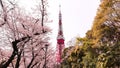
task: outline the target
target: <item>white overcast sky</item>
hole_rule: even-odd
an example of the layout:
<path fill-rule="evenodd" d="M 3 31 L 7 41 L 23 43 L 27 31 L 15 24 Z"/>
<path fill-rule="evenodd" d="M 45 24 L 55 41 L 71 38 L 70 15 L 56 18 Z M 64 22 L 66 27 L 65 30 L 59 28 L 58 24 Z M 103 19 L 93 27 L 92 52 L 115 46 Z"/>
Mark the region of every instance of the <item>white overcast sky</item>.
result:
<path fill-rule="evenodd" d="M 50 17 L 53 21 L 53 23 L 51 23 L 52 28 L 51 26 L 52 30 L 53 29 L 52 33 L 53 31 L 53 39 L 55 42 L 55 43 L 53 42 L 53 45 L 56 45 L 56 38 L 58 31 L 58 15 L 59 7 L 59 3 L 61 4 L 62 18 L 63 27 L 63 31 L 65 39 L 65 41 L 66 43 L 73 38 L 77 36 L 84 37 L 86 32 L 91 28 L 94 18 L 96 14 L 97 9 L 100 3 L 100 0 L 49 0 L 50 8 L 49 7 L 50 11 Z"/>
<path fill-rule="evenodd" d="M 51 24 L 50 22 L 50 26 L 52 29 L 52 45 L 55 46 L 56 46 L 56 39 L 58 31 L 58 20 L 59 6 L 59 2 L 61 5 L 62 19 L 63 27 L 63 31 L 65 39 L 65 43 L 66 43 L 73 38 L 77 36 L 84 37 L 86 32 L 91 28 L 94 18 L 96 14 L 97 9 L 100 3 L 100 0 L 48 0 L 49 7 L 48 12 L 49 10 L 49 18 L 54 21 Z M 31 9 L 30 8 L 30 6 L 32 6 L 31 4 L 35 3 L 32 1 L 34 0 L 20 0 L 20 1 L 23 6 L 23 7 Z"/>

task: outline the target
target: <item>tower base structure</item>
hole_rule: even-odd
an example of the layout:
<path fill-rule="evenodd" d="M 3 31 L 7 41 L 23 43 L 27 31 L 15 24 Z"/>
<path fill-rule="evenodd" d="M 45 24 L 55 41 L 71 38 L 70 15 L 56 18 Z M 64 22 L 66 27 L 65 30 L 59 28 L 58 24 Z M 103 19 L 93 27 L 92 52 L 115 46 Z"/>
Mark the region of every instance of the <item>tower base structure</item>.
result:
<path fill-rule="evenodd" d="M 56 63 L 54 67 L 55 68 L 62 68 L 61 63 Z"/>

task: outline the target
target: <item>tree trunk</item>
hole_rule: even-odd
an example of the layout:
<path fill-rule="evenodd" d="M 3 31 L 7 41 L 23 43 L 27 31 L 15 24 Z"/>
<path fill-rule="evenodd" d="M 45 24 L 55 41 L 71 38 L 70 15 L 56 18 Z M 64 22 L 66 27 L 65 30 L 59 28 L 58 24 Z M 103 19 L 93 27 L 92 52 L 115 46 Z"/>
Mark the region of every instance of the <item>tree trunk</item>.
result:
<path fill-rule="evenodd" d="M 16 55 L 15 51 L 14 50 L 11 56 L 8 60 L 3 66 L 2 64 L 2 68 L 7 68 L 12 61 Z"/>

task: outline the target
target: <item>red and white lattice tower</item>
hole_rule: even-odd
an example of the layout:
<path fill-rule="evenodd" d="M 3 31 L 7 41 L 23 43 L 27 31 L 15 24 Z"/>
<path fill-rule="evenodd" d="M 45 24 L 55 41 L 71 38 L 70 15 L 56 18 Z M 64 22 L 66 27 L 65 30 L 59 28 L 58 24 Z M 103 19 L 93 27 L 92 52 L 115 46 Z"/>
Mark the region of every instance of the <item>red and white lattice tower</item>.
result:
<path fill-rule="evenodd" d="M 64 39 L 62 25 L 62 17 L 61 10 L 61 6 L 59 4 L 59 26 L 58 31 L 57 42 L 56 55 L 56 61 L 58 64 L 62 62 L 62 52 L 64 48 L 65 44 L 64 46 Z"/>

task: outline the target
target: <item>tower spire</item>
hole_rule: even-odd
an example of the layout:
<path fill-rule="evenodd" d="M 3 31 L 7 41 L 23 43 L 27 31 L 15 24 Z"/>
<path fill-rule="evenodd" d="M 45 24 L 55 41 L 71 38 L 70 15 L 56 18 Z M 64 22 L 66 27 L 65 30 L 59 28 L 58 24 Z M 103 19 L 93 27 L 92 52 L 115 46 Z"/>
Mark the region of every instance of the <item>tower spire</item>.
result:
<path fill-rule="evenodd" d="M 63 33 L 62 22 L 62 18 L 61 9 L 61 5 L 59 3 L 59 23 L 58 34 L 57 39 L 62 38 L 64 38 Z"/>
<path fill-rule="evenodd" d="M 62 61 L 62 57 L 61 59 L 63 48 L 64 50 L 64 38 L 63 34 L 62 21 L 62 16 L 61 9 L 61 5 L 59 3 L 59 24 L 57 25 L 59 25 L 58 29 L 57 42 L 56 56 L 56 61 L 57 63 L 61 63 Z"/>

